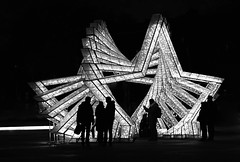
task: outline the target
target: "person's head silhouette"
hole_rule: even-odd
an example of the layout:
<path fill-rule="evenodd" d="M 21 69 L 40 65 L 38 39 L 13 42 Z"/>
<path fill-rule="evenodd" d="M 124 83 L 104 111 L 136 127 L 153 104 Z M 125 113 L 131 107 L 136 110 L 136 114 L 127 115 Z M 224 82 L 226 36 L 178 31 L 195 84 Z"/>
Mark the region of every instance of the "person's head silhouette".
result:
<path fill-rule="evenodd" d="M 86 102 L 90 103 L 91 99 L 91 97 L 87 96 L 85 99 Z"/>
<path fill-rule="evenodd" d="M 154 99 L 150 99 L 149 102 L 151 104 L 153 104 L 155 102 Z"/>
<path fill-rule="evenodd" d="M 107 96 L 109 97 L 106 97 L 106 101 L 107 103 L 111 101 L 111 97 Z"/>

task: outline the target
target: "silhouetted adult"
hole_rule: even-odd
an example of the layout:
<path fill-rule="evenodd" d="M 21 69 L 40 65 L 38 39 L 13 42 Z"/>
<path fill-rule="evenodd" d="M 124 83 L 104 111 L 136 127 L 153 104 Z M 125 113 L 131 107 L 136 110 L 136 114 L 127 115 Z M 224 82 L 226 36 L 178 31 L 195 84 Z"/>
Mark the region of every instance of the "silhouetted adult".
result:
<path fill-rule="evenodd" d="M 94 119 L 92 106 L 90 102 L 91 101 L 91 97 L 88 96 L 84 99 L 86 100 L 80 104 L 78 108 L 77 117 L 77 122 L 81 125 L 82 125 L 81 141 L 83 146 L 84 146 L 86 142 L 86 144 L 89 145 L 89 139 L 91 124 L 95 123 L 94 122 Z M 86 132 L 86 138 L 85 135 L 85 130 Z"/>
<path fill-rule="evenodd" d="M 200 128 L 202 135 L 201 140 L 206 140 L 207 138 L 207 120 L 208 116 L 207 118 L 208 114 L 207 109 L 208 109 L 208 105 L 207 101 L 206 101 L 202 103 L 201 106 L 198 118 L 197 117 L 197 121 L 201 122 L 200 123 Z"/>
<path fill-rule="evenodd" d="M 202 132 L 202 136 L 201 140 L 206 140 L 207 138 L 207 132 L 208 134 L 208 140 L 214 140 L 214 133 L 215 121 L 216 115 L 215 115 L 217 110 L 216 107 L 215 103 L 213 101 L 213 97 L 211 96 L 209 96 L 206 101 L 202 103 L 198 118 L 197 119 L 200 123 L 200 128 Z"/>
<path fill-rule="evenodd" d="M 103 142 L 103 133 L 104 133 L 106 129 L 105 114 L 105 109 L 102 101 L 99 101 L 98 107 L 97 105 L 95 112 L 96 120 L 96 130 L 98 131 L 97 140 L 99 144 L 102 144 Z"/>
<path fill-rule="evenodd" d="M 208 140 L 214 140 L 215 132 L 215 123 L 217 111 L 217 107 L 216 104 L 215 104 L 212 96 L 210 96 L 208 100 L 209 105 L 209 109 L 208 111 L 209 113 L 208 118 L 209 116 L 208 121 L 208 130 L 209 136 Z"/>
<path fill-rule="evenodd" d="M 148 109 L 145 105 L 144 108 L 145 110 L 148 114 L 149 127 L 150 131 L 150 139 L 148 140 L 155 141 L 157 140 L 157 130 L 156 128 L 157 118 L 160 118 L 161 116 L 161 110 L 156 102 L 152 99 L 149 100 L 150 105 Z"/>
<path fill-rule="evenodd" d="M 106 132 L 104 134 L 104 141 L 105 145 L 107 142 L 107 138 L 108 136 L 108 141 L 109 145 L 112 145 L 112 132 L 113 124 L 115 117 L 115 103 L 112 99 L 111 101 L 111 97 L 106 97 L 106 101 L 107 103 L 105 111 L 106 127 Z"/>

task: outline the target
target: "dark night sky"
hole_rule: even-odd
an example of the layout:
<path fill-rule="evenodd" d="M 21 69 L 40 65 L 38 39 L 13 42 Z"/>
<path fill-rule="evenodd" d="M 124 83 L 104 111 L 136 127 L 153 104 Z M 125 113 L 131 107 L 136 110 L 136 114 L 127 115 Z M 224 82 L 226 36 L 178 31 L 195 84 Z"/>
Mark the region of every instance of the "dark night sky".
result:
<path fill-rule="evenodd" d="M 105 21 L 114 40 L 121 52 L 131 59 L 141 47 L 152 14 L 157 13 L 163 14 L 168 22 L 172 41 L 184 71 L 216 76 L 225 78 L 225 87 L 230 95 L 237 94 L 239 87 L 234 87 L 238 82 L 238 75 L 239 64 L 238 59 L 239 51 L 237 50 L 239 29 L 238 17 L 239 5 L 233 0 L 155 0 L 131 0 L 109 1 L 105 0 L 55 1 L 49 1 L 38 0 L 22 2 L 18 1 L 11 1 L 1 2 L 0 8 L 1 18 L 1 31 L 0 38 L 2 82 L 3 91 L 1 98 L 5 106 L 9 104 L 6 102 L 20 98 L 22 101 L 26 92 L 32 97 L 34 94 L 27 84 L 27 82 L 75 75 L 80 65 L 82 56 L 79 50 L 82 48 L 81 39 L 85 37 L 85 30 L 94 19 L 101 19 Z"/>

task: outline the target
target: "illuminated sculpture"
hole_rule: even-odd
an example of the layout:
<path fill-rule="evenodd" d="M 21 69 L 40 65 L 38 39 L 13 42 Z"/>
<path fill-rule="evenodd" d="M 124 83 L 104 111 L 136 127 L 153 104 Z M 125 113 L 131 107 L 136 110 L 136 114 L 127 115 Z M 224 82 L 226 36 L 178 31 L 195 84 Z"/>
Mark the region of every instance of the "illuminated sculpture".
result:
<path fill-rule="evenodd" d="M 113 131 L 114 138 L 126 138 L 131 139 L 133 136 L 138 134 L 141 119 L 144 112 L 143 105 L 149 106 L 149 99 L 152 98 L 156 100 L 163 112 L 162 117 L 158 119 L 157 129 L 159 136 L 164 135 L 199 135 L 198 123 L 196 120 L 202 102 L 210 95 L 214 96 L 224 79 L 216 77 L 192 73 L 183 71 L 179 62 L 171 41 L 164 20 L 160 14 L 153 15 L 144 39 L 141 49 L 131 61 L 126 58 L 118 49 L 108 31 L 106 25 L 103 21 L 96 21 L 87 28 L 87 37 L 82 40 L 83 46 L 82 52 L 83 58 L 81 65 L 76 76 L 41 81 L 29 83 L 37 95 L 37 100 L 39 101 L 42 114 L 47 115 L 47 118 L 54 123 L 52 133 L 64 134 L 67 140 L 71 141 L 80 137 L 73 132 L 76 125 L 76 114 L 79 104 L 85 99 L 86 95 L 92 97 L 92 101 L 94 111 L 100 99 L 105 104 L 105 97 L 110 96 L 115 101 L 116 109 Z M 131 117 L 123 110 L 114 97 L 108 85 L 108 84 L 121 81 L 132 82 L 140 84 L 146 84 L 150 85 L 149 91 Z M 54 84 L 55 88 L 49 89 L 47 87 L 53 87 Z M 105 77 L 105 72 L 109 73 Z"/>

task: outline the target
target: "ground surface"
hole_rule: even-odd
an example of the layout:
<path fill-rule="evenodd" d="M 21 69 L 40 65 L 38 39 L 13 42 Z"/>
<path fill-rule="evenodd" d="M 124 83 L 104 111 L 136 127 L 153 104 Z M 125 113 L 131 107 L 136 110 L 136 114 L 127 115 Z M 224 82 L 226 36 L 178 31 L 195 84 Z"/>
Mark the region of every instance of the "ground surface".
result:
<path fill-rule="evenodd" d="M 214 141 L 203 142 L 196 139 L 160 139 L 156 142 L 151 142 L 146 139 L 138 138 L 132 143 L 113 143 L 113 145 L 104 147 L 100 146 L 95 143 L 91 143 L 90 147 L 82 147 L 79 143 L 55 145 L 49 145 L 48 140 L 48 130 L 40 131 L 0 131 L 0 162 L 11 161 L 44 161 L 42 162 L 51 161 L 66 161 L 70 162 L 77 161 L 114 161 L 112 162 L 143 161 L 147 162 L 154 161 L 166 162 L 171 161 L 177 162 L 186 161 L 217 161 L 215 162 L 224 161 L 238 161 L 240 150 L 240 126 L 237 122 L 233 124 L 221 125 L 216 126 L 216 137 Z"/>

